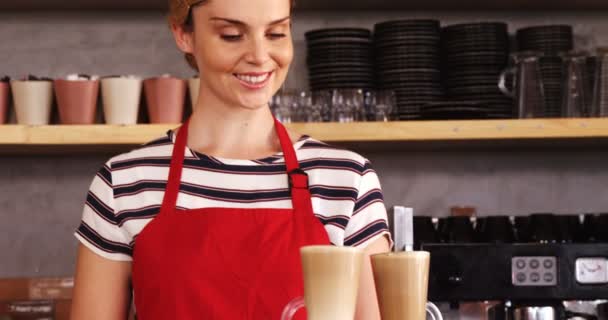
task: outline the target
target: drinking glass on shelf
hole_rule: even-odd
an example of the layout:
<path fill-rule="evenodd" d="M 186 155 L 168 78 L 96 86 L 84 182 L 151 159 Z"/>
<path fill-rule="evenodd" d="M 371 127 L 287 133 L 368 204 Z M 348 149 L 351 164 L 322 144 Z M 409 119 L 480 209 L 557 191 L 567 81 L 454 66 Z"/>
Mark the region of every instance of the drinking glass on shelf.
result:
<path fill-rule="evenodd" d="M 598 117 L 608 117 L 608 52 L 599 52 L 597 58 L 597 66 L 595 72 L 592 107 L 591 115 Z"/>
<path fill-rule="evenodd" d="M 326 108 L 326 101 L 318 98 L 317 93 L 315 93 L 308 91 L 306 94 L 306 98 L 302 100 L 306 111 L 302 120 L 306 122 L 323 122 L 323 116 L 324 108 Z"/>
<path fill-rule="evenodd" d="M 341 90 L 335 89 L 332 92 L 331 112 L 332 111 L 331 121 L 336 122 L 354 122 L 354 116 L 352 110 L 348 109 L 351 107 L 345 102 L 345 99 Z"/>
<path fill-rule="evenodd" d="M 294 105 L 295 109 L 296 119 L 297 122 L 313 122 L 309 118 L 311 113 L 312 105 L 312 97 L 310 92 L 306 91 L 300 91 L 297 96 L 296 101 Z"/>
<path fill-rule="evenodd" d="M 381 121 L 386 122 L 392 120 L 395 108 L 396 102 L 396 98 L 395 93 L 391 90 L 381 90 L 374 93 L 374 102 L 372 105 L 372 113 L 374 121 Z"/>
<path fill-rule="evenodd" d="M 365 98 L 364 91 L 361 89 L 347 89 L 346 92 L 348 100 L 353 105 L 355 121 L 366 121 Z"/>
<path fill-rule="evenodd" d="M 320 91 L 315 91 L 313 94 L 313 101 L 314 109 L 318 108 L 320 113 L 320 121 L 324 122 L 328 122 L 332 120 L 332 96 L 333 92 L 328 90 L 324 90 Z"/>
<path fill-rule="evenodd" d="M 363 90 L 359 89 L 334 89 L 332 97 L 332 121 L 339 122 L 351 122 L 363 120 L 364 106 L 364 99 Z"/>
<path fill-rule="evenodd" d="M 300 95 L 299 97 L 300 92 L 294 89 L 295 90 L 287 90 L 283 91 L 282 96 L 282 101 L 285 108 L 290 110 L 291 122 L 300 122 L 303 111 L 300 108 Z"/>
<path fill-rule="evenodd" d="M 282 123 L 289 123 L 294 122 L 294 116 L 292 110 L 292 98 L 289 93 L 283 92 L 279 92 L 272 98 L 271 105 L 271 109 L 273 113 L 277 120 L 278 120 Z"/>
<path fill-rule="evenodd" d="M 587 77 L 587 55 L 579 52 L 570 52 L 562 55 L 564 72 L 563 87 L 565 89 L 563 92 L 561 108 L 563 117 L 587 117 L 591 115 L 589 99 L 587 95 L 588 90 L 586 81 Z"/>
<path fill-rule="evenodd" d="M 500 90 L 506 95 L 515 99 L 518 118 L 532 118 L 543 117 L 545 114 L 545 101 L 544 88 L 540 70 L 539 62 L 542 55 L 541 53 L 532 51 L 514 53 L 510 56 L 515 66 L 506 70 L 500 75 L 499 86 Z M 507 86 L 507 78 L 511 77 L 513 84 Z M 510 91 L 509 87 L 515 89 Z"/>

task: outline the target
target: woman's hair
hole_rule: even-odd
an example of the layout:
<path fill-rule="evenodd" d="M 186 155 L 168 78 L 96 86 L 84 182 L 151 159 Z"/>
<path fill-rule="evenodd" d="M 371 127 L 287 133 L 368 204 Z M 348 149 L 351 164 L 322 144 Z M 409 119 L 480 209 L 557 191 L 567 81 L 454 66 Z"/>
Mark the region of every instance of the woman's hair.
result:
<path fill-rule="evenodd" d="M 169 0 L 169 6 L 168 21 L 169 25 L 181 25 L 187 31 L 192 31 L 193 29 L 192 9 L 194 6 L 203 5 L 212 0 Z M 193 55 L 189 53 L 185 53 L 185 58 L 187 62 L 194 70 L 198 71 L 198 67 Z M 290 0 L 290 9 L 294 9 L 293 8 L 295 4 L 295 0 Z"/>

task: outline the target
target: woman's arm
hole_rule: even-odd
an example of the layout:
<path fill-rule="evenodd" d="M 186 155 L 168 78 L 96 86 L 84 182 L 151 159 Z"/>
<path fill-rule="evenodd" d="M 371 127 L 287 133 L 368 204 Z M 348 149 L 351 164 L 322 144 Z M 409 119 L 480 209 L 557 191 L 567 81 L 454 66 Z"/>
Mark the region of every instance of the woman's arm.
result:
<path fill-rule="evenodd" d="M 115 261 L 104 258 L 94 253 L 84 245 L 80 244 L 78 250 L 78 254 L 75 277 L 75 284 L 71 312 L 71 320 L 123 320 L 127 319 L 130 304 L 131 294 L 130 284 L 131 268 L 131 262 Z"/>
<path fill-rule="evenodd" d="M 369 256 L 373 254 L 386 252 L 390 251 L 388 239 L 384 236 L 369 244 L 365 249 L 366 255 L 364 259 L 364 263 L 361 270 L 361 274 L 359 287 L 355 320 L 380 320 L 380 316 L 374 281 L 370 257 Z"/>

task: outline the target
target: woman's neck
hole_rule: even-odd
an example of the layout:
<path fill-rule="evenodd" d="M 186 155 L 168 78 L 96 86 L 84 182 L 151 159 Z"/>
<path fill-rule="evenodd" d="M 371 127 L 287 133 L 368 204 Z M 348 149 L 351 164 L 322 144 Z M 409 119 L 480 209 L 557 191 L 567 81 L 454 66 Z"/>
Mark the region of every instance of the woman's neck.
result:
<path fill-rule="evenodd" d="M 257 159 L 269 156 L 281 150 L 280 143 L 274 129 L 274 119 L 268 107 L 262 107 L 255 109 L 225 106 L 220 103 L 213 103 L 211 99 L 205 100 L 202 96 L 199 102 L 206 101 L 198 104 L 192 115 L 189 127 L 188 145 L 192 150 L 209 155 L 222 158 L 239 159 Z"/>

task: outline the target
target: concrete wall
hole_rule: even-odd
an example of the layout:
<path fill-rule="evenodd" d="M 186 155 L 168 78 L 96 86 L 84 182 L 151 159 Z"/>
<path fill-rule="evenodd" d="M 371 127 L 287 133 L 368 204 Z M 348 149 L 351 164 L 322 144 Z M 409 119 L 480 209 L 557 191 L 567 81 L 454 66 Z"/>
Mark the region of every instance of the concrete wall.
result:
<path fill-rule="evenodd" d="M 363 153 L 371 159 L 382 180 L 387 205 L 402 204 L 413 206 L 418 213 L 439 216 L 447 214 L 447 208 L 452 205 L 474 205 L 481 214 L 527 214 L 533 212 L 579 213 L 608 211 L 608 150 L 574 151 L 568 150 L 486 152 L 482 151 L 419 152 L 404 150 L 387 150 L 381 152 Z M 192 75 L 174 45 L 161 12 L 144 12 L 123 14 L 115 13 L 0 13 L 0 75 L 20 76 L 30 73 L 55 77 L 75 72 L 103 75 L 129 73 L 150 76 L 169 72 L 183 77 Z M 65 155 L 61 156 L 1 156 L 0 161 L 0 253 L 0 277 L 71 275 L 73 269 L 76 243 L 72 234 L 79 221 L 85 195 L 94 173 L 110 155 Z M 444 24 L 473 21 L 498 20 L 510 22 L 512 32 L 519 26 L 550 23 L 567 23 L 575 25 L 577 46 L 584 49 L 608 44 L 608 23 L 605 12 L 564 12 L 542 13 L 507 12 L 392 12 L 340 13 L 309 12 L 297 14 L 294 24 L 296 47 L 296 60 L 285 86 L 289 88 L 302 88 L 306 86 L 305 53 L 302 33 L 313 28 L 336 26 L 372 26 L 374 22 L 395 18 L 428 17 L 441 19 Z"/>

